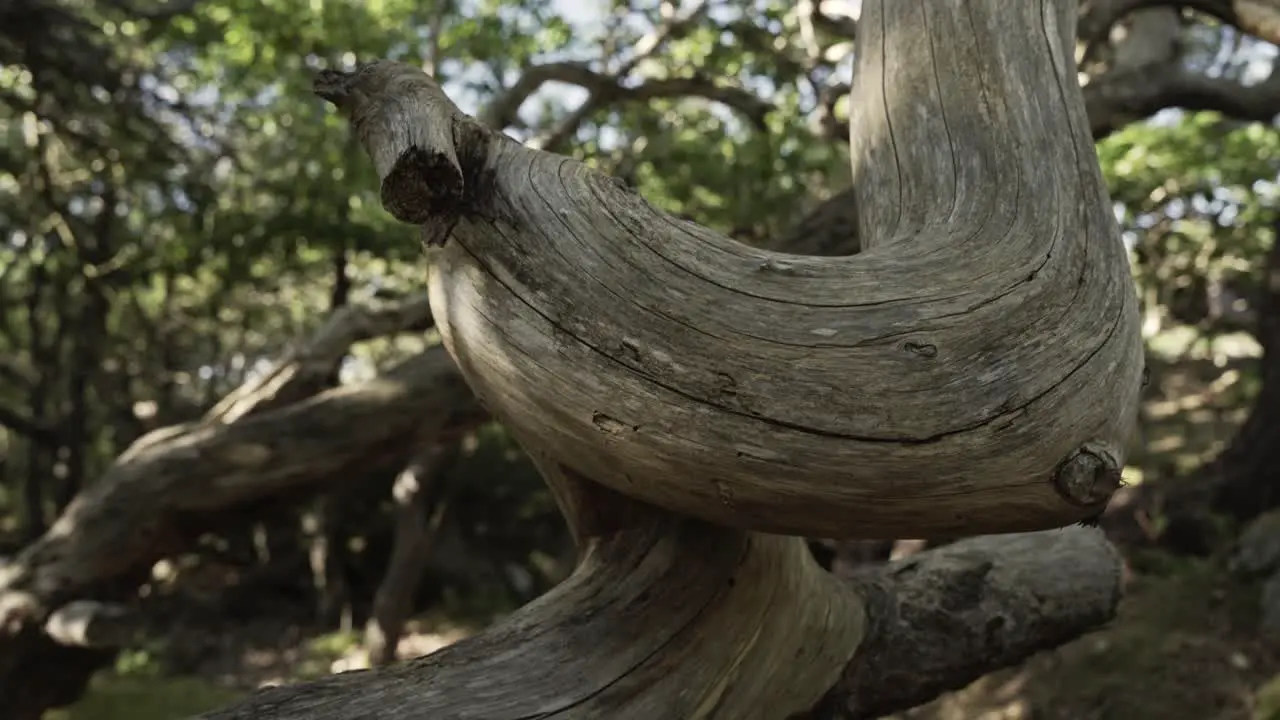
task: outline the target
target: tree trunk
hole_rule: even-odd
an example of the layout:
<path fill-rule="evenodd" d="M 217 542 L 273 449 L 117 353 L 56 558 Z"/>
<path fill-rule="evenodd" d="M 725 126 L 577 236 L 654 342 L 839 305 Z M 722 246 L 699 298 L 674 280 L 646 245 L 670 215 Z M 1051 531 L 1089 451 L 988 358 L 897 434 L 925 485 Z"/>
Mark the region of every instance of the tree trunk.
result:
<path fill-rule="evenodd" d="M 917 555 L 851 585 L 816 567 L 800 536 L 929 538 L 1056 527 L 1095 516 L 1114 492 L 1137 401 L 1143 363 L 1135 296 L 1101 181 L 1073 62 L 1075 3 L 1009 4 L 989 0 L 920 4 L 867 1 L 851 121 L 860 254 L 849 258 L 801 258 L 748 248 L 653 209 L 618 183 L 572 161 L 526 148 L 464 116 L 418 68 L 383 61 L 346 74 L 322 72 L 317 91 L 346 111 L 379 172 L 384 206 L 437 246 L 431 267 L 431 303 L 445 343 L 473 390 L 522 442 L 552 489 L 583 552 L 572 578 L 485 633 L 403 666 L 264 691 L 207 718 L 515 717 L 722 718 L 869 717 L 922 701 L 1110 617 L 1119 594 L 1119 561 L 1094 529 L 969 540 Z"/>
<path fill-rule="evenodd" d="M 454 442 L 432 448 L 414 460 L 396 479 L 393 489 L 395 508 L 394 544 L 384 577 L 375 594 L 371 617 L 366 628 L 366 646 L 371 662 L 376 665 L 385 665 L 395 660 L 397 648 L 406 622 L 412 612 L 414 599 L 445 511 L 450 490 L 449 473 L 459 453 L 459 443 Z"/>

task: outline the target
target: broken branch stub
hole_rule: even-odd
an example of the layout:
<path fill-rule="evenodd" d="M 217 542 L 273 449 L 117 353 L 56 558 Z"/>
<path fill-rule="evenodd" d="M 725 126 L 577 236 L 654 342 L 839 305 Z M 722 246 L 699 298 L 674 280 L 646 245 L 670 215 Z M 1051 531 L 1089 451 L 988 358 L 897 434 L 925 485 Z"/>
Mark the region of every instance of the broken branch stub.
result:
<path fill-rule="evenodd" d="M 864 11 L 883 51 L 860 53 L 851 105 L 861 254 L 848 258 L 806 258 L 753 249 L 658 211 L 620 184 L 572 160 L 527 149 L 462 114 L 427 75 L 407 65 L 379 61 L 344 79 L 344 109 L 384 177 L 384 194 L 433 204 L 435 176 L 396 174 L 393 157 L 457 158 L 463 185 L 451 209 L 413 214 L 432 237 L 452 238 L 431 263 L 432 307 L 447 345 L 477 394 L 521 437 L 590 478 L 626 495 L 720 524 L 762 531 L 830 537 L 923 537 L 1041 529 L 1096 516 L 1111 490 L 1098 483 L 1083 502 L 1064 493 L 1058 470 L 1088 446 L 1114 465 L 1097 474 L 1114 479 L 1133 420 L 1142 369 L 1136 299 L 1100 176 L 1071 56 L 1075 9 L 1063 1 L 1051 10 L 947 2 L 926 4 L 870 3 Z"/>

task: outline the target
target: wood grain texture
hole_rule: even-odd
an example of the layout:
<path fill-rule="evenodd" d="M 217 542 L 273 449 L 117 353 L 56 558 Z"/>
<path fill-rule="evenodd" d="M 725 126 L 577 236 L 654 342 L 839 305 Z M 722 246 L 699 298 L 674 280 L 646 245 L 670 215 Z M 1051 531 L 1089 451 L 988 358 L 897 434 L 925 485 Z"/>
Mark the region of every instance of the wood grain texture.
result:
<path fill-rule="evenodd" d="M 433 245 L 429 302 L 446 346 L 471 387 L 527 449 L 552 489 L 584 553 L 573 576 L 554 590 L 477 637 L 404 665 L 264 691 L 205 719 L 352 720 L 359 718 L 733 718 L 863 717 L 914 702 L 1097 625 L 1112 615 L 1119 590 L 1119 562 L 1096 531 L 1081 528 L 974 540 L 919 555 L 848 584 L 817 568 L 799 536 L 916 537 L 1039 530 L 1094 516 L 1115 488 L 1143 371 L 1135 295 L 1098 170 L 1071 55 L 1076 4 L 1068 0 L 1007 4 L 991 0 L 864 3 L 851 123 L 860 254 L 845 258 L 802 257 L 750 248 L 659 211 L 616 181 L 569 159 L 525 148 L 461 113 L 432 80 L 414 67 L 386 62 L 320 77 L 318 91 L 345 111 L 380 173 L 384 204 Z"/>
<path fill-rule="evenodd" d="M 408 66 L 377 63 L 352 81 L 363 97 L 394 87 L 397 100 L 354 107 L 355 126 L 376 158 L 405 151 L 406 123 L 452 127 L 443 147 L 418 153 L 459 159 L 466 184 L 459 211 L 425 223 L 427 235 L 452 234 L 431 264 L 431 305 L 447 345 L 478 396 L 522 436 L 586 476 L 629 496 L 708 521 L 753 530 L 835 537 L 928 536 L 1034 530 L 1087 518 L 1102 506 L 1067 502 L 1052 482 L 1055 468 L 1085 444 L 1104 447 L 1117 463 L 1132 426 L 1142 365 L 1135 296 L 1100 176 L 1069 49 L 1075 19 L 1069 2 L 1006 6 L 946 2 L 867 4 L 862 44 L 881 51 L 859 53 L 852 122 L 861 254 L 847 258 L 807 258 L 753 249 L 662 213 L 611 179 L 567 158 L 528 150 L 461 115 L 427 76 Z M 432 182 L 400 176 L 400 197 Z"/>
<path fill-rule="evenodd" d="M 861 637 L 864 616 L 856 593 L 816 565 L 801 539 L 749 534 L 638 507 L 631 509 L 637 527 L 588 541 L 577 572 L 558 587 L 480 635 L 414 661 L 375 672 L 347 673 L 311 683 L 262 691 L 234 706 L 201 716 L 207 720 L 340 720 L 383 718 L 458 720 L 515 720 L 521 718 L 610 718 L 643 720 L 672 718 L 769 719 L 786 717 L 814 706 L 836 681 Z"/>
<path fill-rule="evenodd" d="M 666 517 L 591 543 L 582 565 L 566 583 L 480 635 L 398 666 L 331 676 L 318 681 L 259 691 L 237 704 L 200 716 L 204 720 L 445 720 L 720 718 L 738 720 L 865 720 L 907 708 L 1095 628 L 1112 617 L 1120 594 L 1120 560 L 1097 529 L 1076 527 L 1052 531 L 976 538 L 922 553 L 842 582 L 816 569 L 798 539 L 748 535 Z"/>

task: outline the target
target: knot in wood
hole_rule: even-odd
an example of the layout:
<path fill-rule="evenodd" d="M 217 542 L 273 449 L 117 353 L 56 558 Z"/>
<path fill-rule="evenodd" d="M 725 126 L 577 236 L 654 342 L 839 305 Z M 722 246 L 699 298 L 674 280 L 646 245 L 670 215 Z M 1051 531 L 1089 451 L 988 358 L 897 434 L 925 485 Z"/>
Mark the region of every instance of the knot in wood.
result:
<path fill-rule="evenodd" d="M 1122 474 L 1120 465 L 1114 453 L 1100 443 L 1088 442 L 1067 456 L 1055 469 L 1053 479 L 1057 492 L 1069 502 L 1078 506 L 1094 506 L 1107 501 L 1120 486 Z"/>

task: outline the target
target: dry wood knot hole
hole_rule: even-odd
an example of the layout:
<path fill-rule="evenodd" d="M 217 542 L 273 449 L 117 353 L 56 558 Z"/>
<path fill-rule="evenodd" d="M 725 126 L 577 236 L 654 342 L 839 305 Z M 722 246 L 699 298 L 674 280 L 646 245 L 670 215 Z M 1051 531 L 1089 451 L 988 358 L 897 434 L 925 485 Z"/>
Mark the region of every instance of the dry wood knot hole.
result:
<path fill-rule="evenodd" d="M 459 213 L 464 209 L 466 188 L 459 168 L 444 154 L 412 146 L 400 155 L 381 184 L 381 200 L 386 210 L 398 220 L 408 224 L 421 225 L 448 213 Z"/>
<path fill-rule="evenodd" d="M 935 345 L 923 342 L 915 341 L 908 341 L 902 346 L 906 351 L 920 357 L 930 359 L 937 357 L 938 351 Z"/>
<path fill-rule="evenodd" d="M 626 423 L 613 417 L 601 412 L 595 412 L 591 420 L 598 429 L 610 435 L 620 435 L 629 432 L 635 432 L 639 430 L 639 426 Z"/>
<path fill-rule="evenodd" d="M 1121 485 L 1122 471 L 1115 454 L 1101 443 L 1088 442 L 1068 455 L 1055 469 L 1053 479 L 1056 490 L 1067 501 L 1078 506 L 1093 506 L 1107 502 Z"/>

